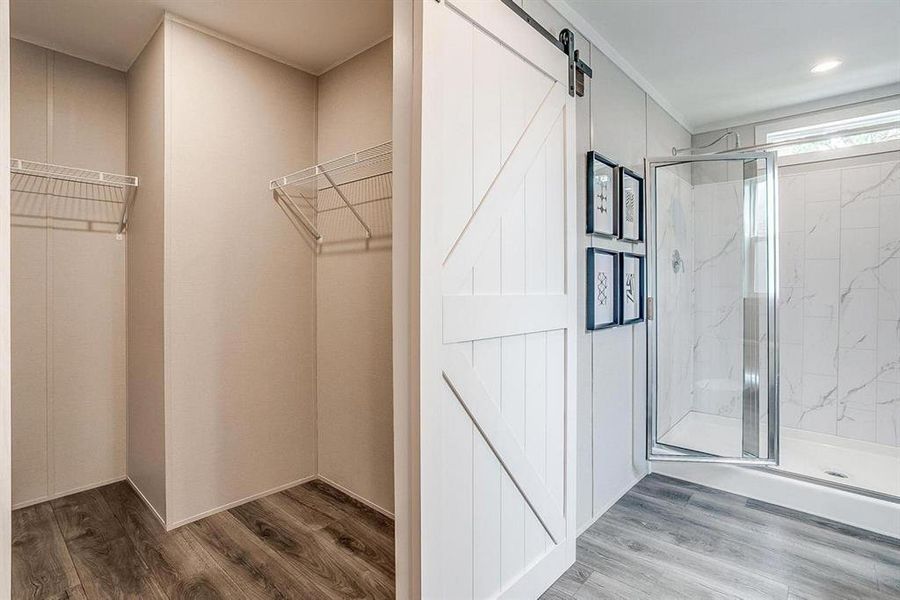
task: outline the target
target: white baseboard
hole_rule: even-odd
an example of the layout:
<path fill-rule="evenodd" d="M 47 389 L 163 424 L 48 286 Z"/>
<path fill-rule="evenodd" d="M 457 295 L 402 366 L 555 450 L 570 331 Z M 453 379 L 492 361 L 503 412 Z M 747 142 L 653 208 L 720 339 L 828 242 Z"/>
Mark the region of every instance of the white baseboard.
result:
<path fill-rule="evenodd" d="M 395 518 L 394 514 L 390 511 L 367 499 L 330 479 L 320 474 L 316 478 L 346 494 L 347 495 L 362 503 L 393 520 Z"/>
<path fill-rule="evenodd" d="M 96 488 L 126 480 L 124 475 L 74 488 L 61 492 L 19 502 L 12 505 L 12 510 L 24 508 L 45 502 L 54 500 L 66 496 Z"/>
<path fill-rule="evenodd" d="M 127 476 L 118 477 L 110 480 L 84 486 L 50 496 L 46 496 L 21 502 L 13 506 L 12 510 L 23 508 L 76 493 L 122 481 L 126 482 L 134 491 L 164 528 L 169 531 L 212 515 L 263 497 L 318 479 L 391 519 L 395 518 L 392 512 L 365 498 L 324 476 L 314 474 L 278 486 L 214 508 L 193 516 L 168 524 L 136 484 Z"/>
<path fill-rule="evenodd" d="M 545 591 L 550 588 L 557 579 L 562 576 L 571 565 L 575 562 L 576 544 L 575 540 L 566 540 L 563 544 L 557 545 L 525 569 L 518 578 L 510 584 L 497 596 L 498 600 L 519 600 L 523 598 L 536 597 L 535 590 Z"/>
<path fill-rule="evenodd" d="M 199 520 L 212 515 L 263 497 L 280 492 L 282 491 L 313 480 L 320 477 L 314 474 L 275 487 L 219 506 L 190 517 L 182 519 L 176 522 L 166 525 L 167 531 L 171 531 L 177 528 Z"/>
<path fill-rule="evenodd" d="M 577 536 L 581 535 L 591 527 L 598 520 L 616 503 L 626 494 L 639 482 L 647 475 L 645 474 L 638 478 L 634 479 L 631 483 L 626 485 L 609 500 L 597 510 L 594 513 L 589 522 L 581 526 L 577 530 Z"/>

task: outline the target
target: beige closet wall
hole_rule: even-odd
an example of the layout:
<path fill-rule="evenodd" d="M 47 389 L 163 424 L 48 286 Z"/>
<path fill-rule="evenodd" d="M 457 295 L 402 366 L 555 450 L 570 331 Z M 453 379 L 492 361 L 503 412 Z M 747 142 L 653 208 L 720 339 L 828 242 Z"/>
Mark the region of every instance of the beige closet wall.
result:
<path fill-rule="evenodd" d="M 165 353 L 168 455 L 167 523 L 172 526 L 268 491 L 284 487 L 316 473 L 314 373 L 315 306 L 313 249 L 274 205 L 268 189 L 268 180 L 315 162 L 315 77 L 174 22 L 166 21 L 167 163 L 165 201 Z"/>
<path fill-rule="evenodd" d="M 116 206 L 79 199 L 85 190 L 14 175 L 12 182 L 12 342 L 13 504 L 20 506 L 122 478 L 125 472 L 125 244 L 113 235 Z M 126 172 L 126 104 L 124 73 L 12 39 L 11 50 L 11 134 L 12 157 L 120 173 Z"/>
<path fill-rule="evenodd" d="M 320 475 L 389 512 L 393 512 L 392 349 L 391 304 L 391 250 L 390 237 L 369 242 L 346 242 L 322 245 L 317 264 L 317 336 L 318 465 Z M 392 40 L 387 40 L 320 76 L 318 100 L 318 161 L 325 161 L 390 140 L 392 101 Z"/>
<path fill-rule="evenodd" d="M 128 72 L 128 173 L 138 177 L 140 185 L 136 193 L 126 238 L 128 247 L 128 342 L 127 465 L 128 477 L 164 521 L 166 513 L 164 354 L 164 315 L 163 300 L 164 250 L 165 104 L 165 28 L 161 25 Z"/>

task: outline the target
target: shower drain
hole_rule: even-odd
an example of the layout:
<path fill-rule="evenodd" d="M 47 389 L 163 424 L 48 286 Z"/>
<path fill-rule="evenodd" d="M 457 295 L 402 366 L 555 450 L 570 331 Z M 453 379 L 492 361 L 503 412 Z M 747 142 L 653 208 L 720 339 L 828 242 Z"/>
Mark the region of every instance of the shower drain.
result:
<path fill-rule="evenodd" d="M 848 478 L 848 475 L 842 472 L 831 470 L 825 471 L 827 475 L 839 478 L 846 479 Z"/>

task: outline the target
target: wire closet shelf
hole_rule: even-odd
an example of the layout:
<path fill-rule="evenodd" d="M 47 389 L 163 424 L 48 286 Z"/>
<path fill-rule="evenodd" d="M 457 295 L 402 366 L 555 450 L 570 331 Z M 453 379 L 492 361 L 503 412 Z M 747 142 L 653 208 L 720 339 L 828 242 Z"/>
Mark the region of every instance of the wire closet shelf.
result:
<path fill-rule="evenodd" d="M 120 240 L 127 228 L 129 210 L 138 181 L 138 177 L 19 159 L 10 159 L 10 166 L 12 191 L 22 194 L 34 194 L 62 199 L 109 204 L 118 206 L 118 214 L 114 221 L 101 221 L 116 225 L 115 233 Z M 28 214 L 15 216 L 37 216 Z"/>
<path fill-rule="evenodd" d="M 271 181 L 269 187 L 277 204 L 295 224 L 301 224 L 319 244 L 329 239 L 337 239 L 344 223 L 337 215 L 343 214 L 357 224 L 359 233 L 368 239 L 383 232 L 386 220 L 384 207 L 389 205 L 392 195 L 392 142 L 387 142 L 331 160 L 311 166 Z"/>

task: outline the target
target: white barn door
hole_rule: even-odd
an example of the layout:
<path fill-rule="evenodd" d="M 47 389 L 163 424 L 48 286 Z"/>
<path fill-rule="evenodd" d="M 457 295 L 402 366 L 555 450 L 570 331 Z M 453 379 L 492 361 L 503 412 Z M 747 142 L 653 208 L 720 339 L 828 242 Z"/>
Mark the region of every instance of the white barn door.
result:
<path fill-rule="evenodd" d="M 575 559 L 574 457 L 576 284 L 575 207 L 575 101 L 567 92 L 567 57 L 498 0 L 425 0 L 422 13 L 421 260 L 421 587 L 423 598 L 537 598 Z"/>

